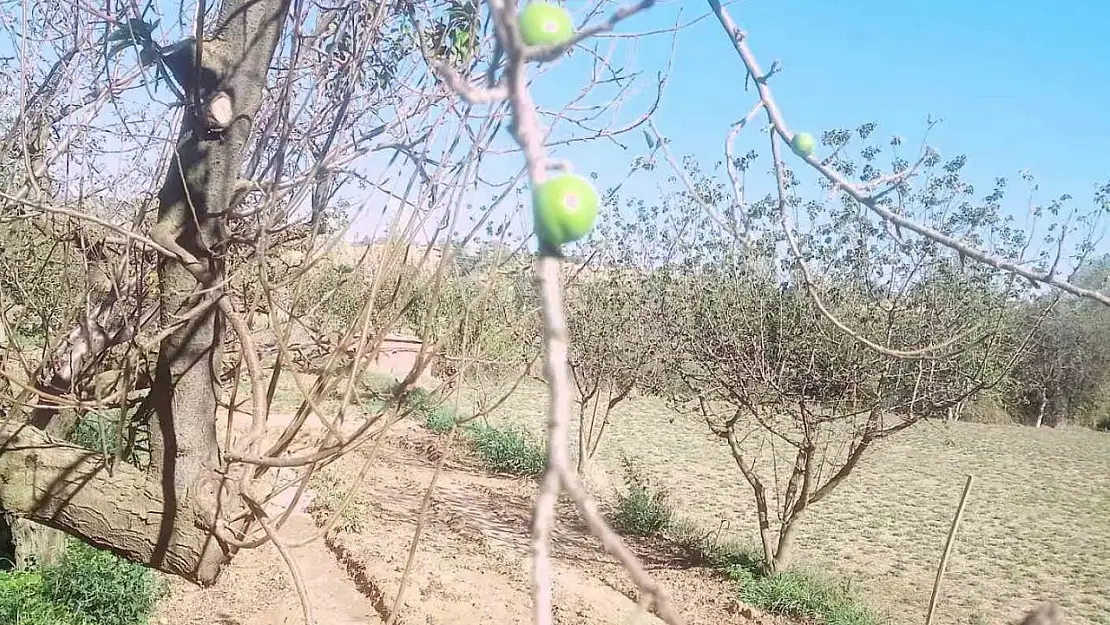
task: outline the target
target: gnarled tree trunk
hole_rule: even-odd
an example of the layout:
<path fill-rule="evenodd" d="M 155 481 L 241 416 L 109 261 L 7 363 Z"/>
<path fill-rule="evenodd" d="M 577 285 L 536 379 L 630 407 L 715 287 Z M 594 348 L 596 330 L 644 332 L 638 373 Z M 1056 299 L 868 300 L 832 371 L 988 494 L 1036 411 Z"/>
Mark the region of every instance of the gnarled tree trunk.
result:
<path fill-rule="evenodd" d="M 224 319 L 215 304 L 176 329 L 161 345 L 154 382 L 144 410 L 151 420 L 153 476 L 120 464 L 110 476 L 100 455 L 55 439 L 29 423 L 0 424 L 0 508 L 67 533 L 133 560 L 202 584 L 214 582 L 230 551 L 214 535 L 216 469 L 220 461 L 214 426 Z M 288 0 L 227 0 L 221 10 L 213 35 L 200 45 L 202 64 L 199 83 L 186 85 L 186 98 L 202 104 L 184 115 L 175 153 L 159 195 L 158 221 L 150 237 L 176 256 L 164 258 L 160 268 L 163 323 L 172 323 L 191 308 L 221 296 L 226 219 L 254 119 L 261 103 L 269 67 L 288 12 Z M 216 93 L 231 99 L 233 115 L 230 123 L 214 132 L 206 122 L 205 103 Z"/>

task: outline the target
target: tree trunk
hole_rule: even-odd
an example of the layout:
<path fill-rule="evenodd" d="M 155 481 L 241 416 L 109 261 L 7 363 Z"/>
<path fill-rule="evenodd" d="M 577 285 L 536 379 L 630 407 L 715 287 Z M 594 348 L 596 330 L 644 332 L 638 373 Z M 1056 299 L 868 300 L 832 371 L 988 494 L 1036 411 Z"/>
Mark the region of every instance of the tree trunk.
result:
<path fill-rule="evenodd" d="M 211 529 L 217 516 L 215 490 L 219 460 L 215 424 L 224 320 L 214 303 L 171 334 L 161 345 L 155 376 L 145 409 L 151 420 L 152 479 L 127 464 L 117 465 L 109 476 L 101 455 L 57 441 L 33 425 L 8 422 L 0 425 L 0 508 L 62 531 L 131 560 L 203 584 L 214 582 L 230 554 Z M 222 5 L 213 37 L 201 44 L 202 69 L 184 78 L 187 99 L 201 104 L 199 111 L 190 106 L 183 118 L 174 155 L 159 195 L 158 220 L 149 236 L 176 256 L 163 258 L 160 268 L 163 322 L 169 324 L 208 297 L 220 298 L 227 216 L 255 116 L 260 106 L 268 72 L 289 8 L 288 0 L 228 0 Z M 207 99 L 220 92 L 231 99 L 234 116 L 226 128 L 213 130 L 205 123 Z"/>
<path fill-rule="evenodd" d="M 8 422 L 0 426 L 0 507 L 28 520 L 61 530 L 95 546 L 108 549 L 124 557 L 200 583 L 215 582 L 221 561 L 202 557 L 208 549 L 209 533 L 197 515 L 181 518 L 166 514 L 161 486 L 130 465 L 117 465 L 110 476 L 101 455 L 55 439 L 28 425 Z"/>
<path fill-rule="evenodd" d="M 576 460 L 576 473 L 581 476 L 584 472 L 590 455 L 589 451 L 594 430 L 599 401 L 596 394 L 600 391 L 595 387 L 594 391 L 584 395 L 579 401 L 578 453 Z"/>
<path fill-rule="evenodd" d="M 965 401 L 961 401 L 946 408 L 946 422 L 952 423 L 960 421 L 962 416 L 965 405 Z"/>
<path fill-rule="evenodd" d="M 5 512 L 0 512 L 0 534 L 6 534 L 7 542 L 0 554 L 0 559 L 9 560 L 14 569 L 23 569 L 31 567 L 47 567 L 57 562 L 64 551 L 67 535 L 63 532 Z M 4 568 L 7 562 L 0 562 L 0 571 Z"/>
<path fill-rule="evenodd" d="M 1036 429 L 1042 427 L 1046 411 L 1048 401 L 1047 398 L 1047 393 L 1042 389 L 1040 393 L 1041 397 L 1035 424 Z"/>
<path fill-rule="evenodd" d="M 794 540 L 801 514 L 797 514 L 792 516 L 780 525 L 779 537 L 772 561 L 771 573 L 778 573 L 786 570 L 792 561 L 794 549 Z"/>
<path fill-rule="evenodd" d="M 77 423 L 77 415 L 73 410 L 60 409 L 51 397 L 71 393 L 82 374 L 104 351 L 132 338 L 137 330 L 125 314 L 118 306 L 118 294 L 115 289 L 109 289 L 96 297 L 99 301 L 89 306 L 81 320 L 52 351 L 40 365 L 34 376 L 37 406 L 31 411 L 30 423 L 57 438 L 68 439 Z"/>
<path fill-rule="evenodd" d="M 773 575 L 778 572 L 777 565 L 777 555 L 769 518 L 769 510 L 764 491 L 760 488 L 755 492 L 756 500 L 757 514 L 761 544 L 763 555 L 763 575 Z"/>
<path fill-rule="evenodd" d="M 177 255 L 162 258 L 159 269 L 163 323 L 168 325 L 212 296 L 223 297 L 224 263 L 222 259 L 227 238 L 227 218 L 251 132 L 252 122 L 261 105 L 267 74 L 290 6 L 286 0 L 228 0 L 221 8 L 214 37 L 199 45 L 203 67 L 195 73 L 200 82 L 185 89 L 187 98 L 200 103 L 201 110 L 187 110 L 182 120 L 177 150 L 159 194 L 158 220 L 150 237 Z M 165 516 L 172 519 L 198 513 L 197 489 L 204 483 L 223 483 L 217 473 L 220 459 L 215 427 L 225 319 L 214 302 L 162 341 L 147 408 L 151 420 L 151 458 L 153 474 L 160 478 Z M 205 121 L 207 103 L 219 93 L 230 98 L 233 114 L 227 128 L 211 128 Z M 226 552 L 210 539 L 202 559 L 209 565 L 226 559 Z M 212 509 L 199 511 L 207 520 L 223 513 Z"/>

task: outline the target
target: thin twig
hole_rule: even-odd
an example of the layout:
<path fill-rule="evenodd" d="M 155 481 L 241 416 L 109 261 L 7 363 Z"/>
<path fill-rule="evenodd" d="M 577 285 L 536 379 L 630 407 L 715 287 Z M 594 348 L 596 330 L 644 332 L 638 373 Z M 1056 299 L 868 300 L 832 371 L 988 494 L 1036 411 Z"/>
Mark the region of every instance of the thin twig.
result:
<path fill-rule="evenodd" d="M 407 556 L 406 564 L 400 580 L 398 589 L 388 615 L 385 625 L 393 625 L 397 620 L 397 614 L 413 568 L 422 532 L 426 524 L 434 490 L 450 452 L 459 428 L 457 422 L 451 429 L 448 434 L 440 457 L 437 461 L 432 477 L 424 495 L 413 536 Z"/>
<path fill-rule="evenodd" d="M 879 195 L 874 195 L 850 182 L 833 168 L 811 155 L 803 159 L 835 186 L 841 188 L 853 199 L 866 207 L 884 220 L 949 248 L 969 258 L 996 269 L 1014 274 L 1036 283 L 1042 283 L 1080 297 L 1092 299 L 1110 307 L 1110 295 L 1075 285 L 1048 272 L 1043 272 L 1023 267 L 1014 262 L 1001 257 L 989 254 L 929 227 L 897 214 L 877 201 Z M 747 43 L 747 34 L 738 27 L 727 11 L 718 0 L 707 0 L 731 40 L 745 67 L 749 76 L 753 79 L 774 129 L 788 143 L 794 135 L 789 129 L 768 85 L 768 76 L 764 74 Z"/>
<path fill-rule="evenodd" d="M 312 608 L 303 577 L 298 566 L 281 539 L 277 535 L 275 531 L 270 527 L 268 516 L 262 508 L 246 494 L 242 493 L 243 499 L 252 512 L 270 540 L 278 551 L 290 571 L 294 586 L 301 604 L 303 617 L 306 625 L 315 625 L 315 620 Z"/>

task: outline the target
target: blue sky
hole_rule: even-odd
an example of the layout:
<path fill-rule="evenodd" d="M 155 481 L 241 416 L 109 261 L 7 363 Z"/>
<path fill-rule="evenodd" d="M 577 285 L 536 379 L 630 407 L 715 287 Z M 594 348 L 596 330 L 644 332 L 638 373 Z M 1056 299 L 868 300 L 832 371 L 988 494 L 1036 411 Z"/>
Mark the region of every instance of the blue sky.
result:
<path fill-rule="evenodd" d="M 985 176 L 1014 175 L 1019 168 L 1030 168 L 1048 194 L 1068 191 L 1083 198 L 1097 181 L 1110 178 L 1110 154 L 1104 144 L 1110 137 L 1110 40 L 1106 35 L 1110 4 L 1097 0 L 1065 2 L 1018 0 L 1005 3 L 934 0 L 927 2 L 883 2 L 864 0 L 743 0 L 728 7 L 735 20 L 748 32 L 750 45 L 765 68 L 778 58 L 785 68 L 771 84 L 792 129 L 816 131 L 877 120 L 882 131 L 919 139 L 929 113 L 944 120 L 931 134 L 931 143 L 945 155 L 968 154 L 971 171 Z M 675 141 L 676 152 L 719 154 L 728 125 L 747 111 L 754 99 L 743 91 L 742 65 L 716 20 L 708 18 L 680 33 L 672 80 L 656 123 Z M 674 2 L 623 25 L 629 31 L 666 26 L 678 5 Z M 649 56 L 665 59 L 668 41 L 660 37 L 644 49 L 645 67 Z M 684 17 L 706 10 L 702 2 L 682 2 Z"/>
<path fill-rule="evenodd" d="M 1095 185 L 1110 178 L 1110 112 L 1110 44 L 1104 34 L 1110 19 L 1110 4 L 1102 0 L 985 2 L 942 0 L 923 2 L 882 2 L 866 0 L 741 0 L 727 5 L 734 19 L 748 32 L 750 45 L 765 68 L 778 59 L 784 70 L 773 78 L 772 87 L 791 128 L 815 133 L 832 127 L 853 128 L 863 122 L 878 121 L 880 135 L 899 134 L 913 147 L 922 137 L 929 114 L 944 121 L 930 133 L 929 143 L 944 156 L 968 155 L 966 171 L 983 195 L 996 175 L 1016 180 L 1019 169 L 1028 168 L 1040 182 L 1039 200 L 1046 201 L 1065 192 L 1073 194 L 1079 207 L 1088 208 Z M 668 87 L 655 120 L 660 130 L 672 140 L 674 155 L 694 154 L 705 166 L 720 159 L 728 127 L 751 108 L 755 95 L 744 92 L 744 68 L 716 19 L 710 15 L 679 33 Z M 554 156 L 571 159 L 579 171 L 598 171 L 602 187 L 624 179 L 629 159 L 644 152 L 643 135 L 638 131 L 624 139 L 633 149 L 626 153 L 604 140 L 553 150 Z M 589 79 L 588 56 L 575 53 L 537 77 L 534 92 L 539 103 L 557 109 Z M 662 0 L 657 6 L 620 24 L 618 35 L 664 29 L 708 13 L 708 4 L 699 0 Z M 669 34 L 618 40 L 617 60 L 650 76 L 666 66 L 671 43 Z M 649 92 L 622 107 L 624 121 L 639 116 Z M 513 153 L 490 166 L 505 172 L 519 168 L 522 156 Z M 1009 200 L 1014 214 L 1024 215 L 1026 198 L 1015 184 Z M 749 132 L 738 148 L 766 151 L 765 144 Z M 770 191 L 770 175 L 750 183 L 756 192 Z M 586 0 L 568 0 L 569 7 L 580 15 Z M 597 39 L 602 49 L 613 40 Z M 649 195 L 653 188 L 632 189 Z"/>
<path fill-rule="evenodd" d="M 929 143 L 945 157 L 966 154 L 970 161 L 965 171 L 982 196 L 995 176 L 1006 176 L 1016 183 L 1019 169 L 1029 169 L 1040 183 L 1036 199 L 1045 201 L 1064 193 L 1072 194 L 1078 207 L 1089 208 L 1095 185 L 1110 179 L 1110 111 L 1110 45 L 1104 26 L 1110 23 L 1110 2 L 1079 0 L 1068 3 L 1024 0 L 1001 3 L 937 0 L 926 2 L 883 2 L 864 0 L 741 0 L 727 6 L 765 69 L 777 58 L 784 68 L 770 83 L 791 129 L 814 132 L 878 121 L 880 135 L 899 134 L 914 148 L 922 138 L 928 115 L 944 120 L 929 134 Z M 753 93 L 744 93 L 743 65 L 716 19 L 711 16 L 679 32 L 671 79 L 655 123 L 673 142 L 674 155 L 695 154 L 705 166 L 721 158 L 728 126 L 745 114 L 755 101 Z M 627 159 L 645 148 L 638 132 L 627 139 L 634 149 L 625 154 L 605 142 L 556 150 L 556 156 L 572 159 L 579 169 L 599 171 L 602 186 L 623 178 Z M 709 11 L 704 1 L 666 2 L 619 25 L 618 33 L 646 32 L 674 25 L 680 9 L 682 23 Z M 555 107 L 589 75 L 583 55 L 538 78 L 535 92 L 540 103 Z M 636 43 L 636 68 L 652 73 L 665 66 L 670 47 L 669 35 L 655 35 Z M 1027 199 L 1022 186 L 1011 184 L 1010 209 L 1024 218 Z M 625 117 L 630 120 L 640 111 L 632 102 Z M 765 153 L 764 140 L 748 144 Z"/>

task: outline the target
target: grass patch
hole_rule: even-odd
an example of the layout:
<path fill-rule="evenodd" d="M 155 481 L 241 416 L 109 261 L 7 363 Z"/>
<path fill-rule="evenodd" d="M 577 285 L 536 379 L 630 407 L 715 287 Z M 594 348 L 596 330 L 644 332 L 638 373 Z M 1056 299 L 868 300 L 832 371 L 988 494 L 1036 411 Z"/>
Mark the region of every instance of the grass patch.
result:
<path fill-rule="evenodd" d="M 528 431 L 521 427 L 498 427 L 475 422 L 463 426 L 463 435 L 488 471 L 527 477 L 539 477 L 546 468 L 547 454 L 543 446 L 532 438 Z"/>
<path fill-rule="evenodd" d="M 805 571 L 793 570 L 770 576 L 761 575 L 763 561 L 758 552 L 735 542 L 721 542 L 719 531 L 702 532 L 695 523 L 676 521 L 675 511 L 668 501 L 667 489 L 652 485 L 647 475 L 626 456 L 621 457 L 625 490 L 617 494 L 616 504 L 611 520 L 614 529 L 623 534 L 646 537 L 661 536 L 675 544 L 693 563 L 724 571 L 737 588 L 738 598 L 745 603 L 769 613 L 830 625 L 878 625 L 879 619 L 844 587 L 823 581 Z"/>
<path fill-rule="evenodd" d="M 0 623 L 26 625 L 145 625 L 156 602 L 164 595 L 164 586 L 148 568 L 121 559 L 107 551 L 102 551 L 78 541 L 71 541 L 58 564 L 41 570 L 28 570 L 0 573 Z"/>
<path fill-rule="evenodd" d="M 73 442 L 89 450 L 111 455 L 116 454 L 118 431 L 118 422 L 94 413 L 88 413 L 81 416 L 77 422 L 72 437 Z"/>
<path fill-rule="evenodd" d="M 34 571 L 14 571 L 12 572 L 0 572 L 0 623 L 9 624 L 42 625 L 80 625 L 76 616 L 51 601 L 41 573 Z"/>
<path fill-rule="evenodd" d="M 732 567 L 739 567 L 752 571 L 760 571 L 762 566 L 762 559 L 757 550 L 736 540 L 721 540 L 721 528 L 707 532 L 696 524 L 686 520 L 675 520 L 665 533 L 665 537 L 678 547 L 687 557 L 690 562 L 697 565 L 726 571 Z"/>
<path fill-rule="evenodd" d="M 760 576 L 752 566 L 734 565 L 726 569 L 730 579 L 738 586 L 738 599 L 771 614 L 782 615 L 803 619 L 815 619 L 826 625 L 879 625 L 880 619 L 846 588 L 820 579 L 808 572 L 797 570 L 787 571 L 771 576 Z"/>
<path fill-rule="evenodd" d="M 457 421 L 456 413 L 449 408 L 441 407 L 432 411 L 425 416 L 424 425 L 430 432 L 438 435 L 445 434 L 450 431 Z"/>
<path fill-rule="evenodd" d="M 443 399 L 438 394 L 431 392 L 419 387 L 416 387 L 409 390 L 404 399 L 405 404 L 412 410 L 414 414 L 420 417 L 426 417 L 432 413 L 443 403 Z"/>
<path fill-rule="evenodd" d="M 469 422 L 460 426 L 460 435 L 488 471 L 526 477 L 539 477 L 546 468 L 547 455 L 545 447 L 533 438 L 525 428 L 518 426 L 496 426 L 478 422 Z M 414 413 L 423 417 L 423 424 L 426 429 L 436 435 L 446 434 L 462 419 L 453 409 L 440 405 L 435 396 L 420 389 L 415 389 L 409 395 L 408 404 L 413 407 Z"/>
<path fill-rule="evenodd" d="M 625 491 L 618 493 L 612 520 L 615 529 L 620 533 L 646 537 L 658 535 L 672 526 L 674 519 L 674 511 L 668 501 L 668 495 L 665 489 L 654 487 L 645 473 L 627 457 L 622 457 L 621 461 Z"/>
<path fill-rule="evenodd" d="M 119 442 L 119 415 L 110 415 L 93 412 L 88 412 L 80 415 L 69 441 L 86 449 L 109 456 L 114 456 L 117 452 L 117 447 Z M 137 439 L 127 455 L 122 460 L 134 466 L 142 467 L 149 464 L 149 436 L 141 430 L 135 434 Z"/>
<path fill-rule="evenodd" d="M 361 489 L 356 489 L 348 505 L 342 507 L 352 486 L 334 473 L 326 469 L 313 475 L 310 481 L 310 487 L 313 493 L 313 500 L 304 508 L 321 525 L 331 522 L 336 514 L 340 515 L 334 521 L 331 531 L 339 533 L 358 533 L 364 529 L 370 503 Z"/>
<path fill-rule="evenodd" d="M 943 545 L 964 479 L 951 471 L 954 465 L 977 475 L 971 510 L 961 527 L 959 552 L 964 565 L 947 573 L 947 584 L 961 589 L 961 605 L 947 605 L 946 616 L 952 623 L 984 618 L 992 624 L 1015 620 L 1014 597 L 1038 597 L 1047 578 L 1053 580 L 1057 600 L 1068 605 L 1069 616 L 1079 625 L 1109 624 L 1110 600 L 1105 581 L 1110 578 L 1110 541 L 1061 540 L 1045 527 L 1065 527 L 1076 536 L 1110 535 L 1110 474 L 1105 467 L 1110 451 L 1110 435 L 1076 427 L 1042 428 L 961 423 L 928 423 L 902 432 L 868 451 L 866 461 L 832 497 L 811 508 L 799 532 L 799 556 L 803 564 L 837 569 L 839 563 L 851 562 L 852 584 L 878 613 L 896 623 L 921 622 L 935 572 L 937 550 Z M 669 491 L 682 494 L 681 516 L 709 531 L 726 518 L 730 523 L 720 534 L 748 546 L 759 542 L 754 500 L 725 443 L 707 434 L 705 423 L 677 416 L 669 402 L 646 396 L 626 400 L 614 409 L 606 436 L 592 465 L 620 480 L 620 450 L 635 459 L 657 481 L 665 477 Z M 542 432 L 549 397 L 546 385 L 525 381 L 488 417 L 496 425 L 509 423 Z M 743 445 L 770 480 L 775 462 L 788 467 L 794 461 L 788 445 L 762 446 L 749 441 Z M 477 405 L 478 390 L 461 390 L 467 409 Z"/>

